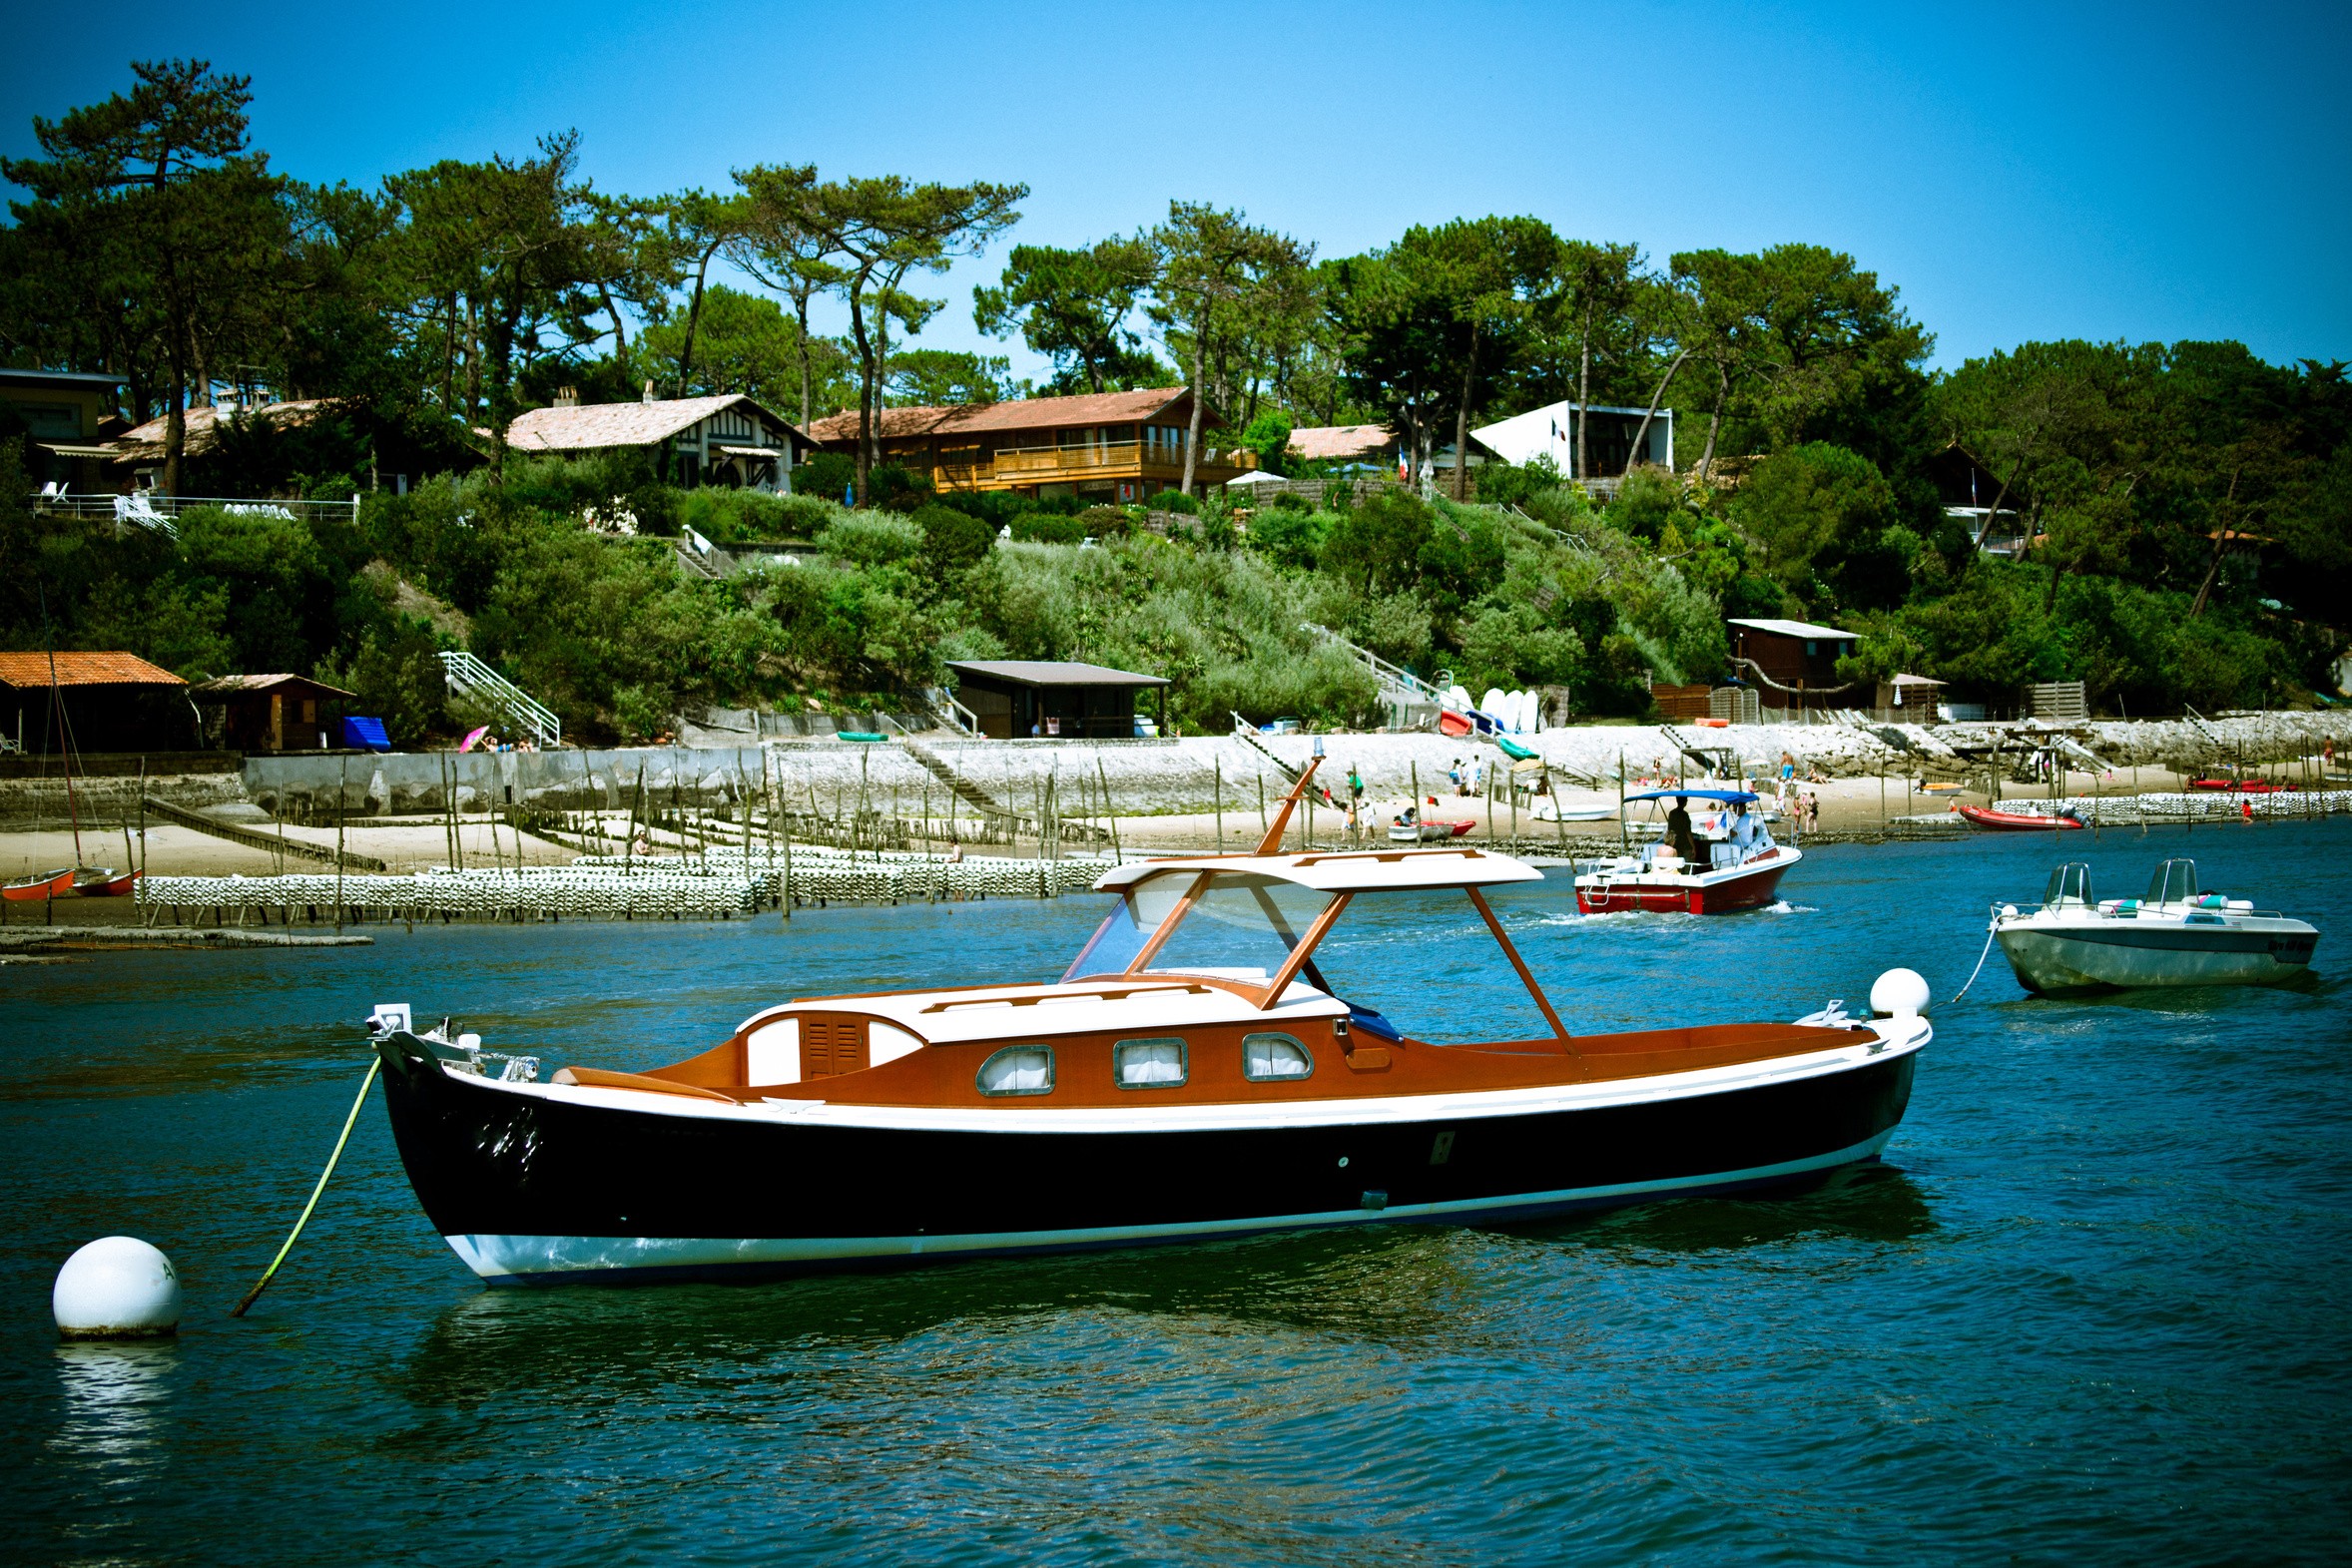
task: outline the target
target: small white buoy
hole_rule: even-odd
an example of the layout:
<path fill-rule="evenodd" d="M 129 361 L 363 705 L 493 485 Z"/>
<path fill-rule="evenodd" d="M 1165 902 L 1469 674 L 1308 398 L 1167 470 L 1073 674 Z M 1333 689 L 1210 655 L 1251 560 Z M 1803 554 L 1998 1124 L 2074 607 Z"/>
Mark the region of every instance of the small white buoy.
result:
<path fill-rule="evenodd" d="M 1924 1011 L 1930 1000 L 1930 988 L 1923 976 L 1910 968 L 1895 968 L 1883 973 L 1873 984 L 1869 999 L 1873 1015 L 1901 1018 L 1917 1016 Z"/>
<path fill-rule="evenodd" d="M 53 1313 L 60 1332 L 68 1338 L 121 1338 L 175 1334 L 182 1312 L 182 1291 L 172 1264 L 161 1250 L 137 1238 L 117 1236 L 98 1239 L 77 1250 L 61 1269 L 53 1291 Z"/>

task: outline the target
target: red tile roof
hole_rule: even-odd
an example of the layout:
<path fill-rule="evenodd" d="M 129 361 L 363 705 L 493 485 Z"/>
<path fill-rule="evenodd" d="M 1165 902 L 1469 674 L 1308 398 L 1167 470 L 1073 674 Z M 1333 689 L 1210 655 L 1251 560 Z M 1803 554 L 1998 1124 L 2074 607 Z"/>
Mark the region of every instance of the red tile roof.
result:
<path fill-rule="evenodd" d="M 58 652 L 54 655 L 56 683 L 60 686 L 135 685 L 186 686 L 179 677 L 128 652 Z M 0 652 L 0 685 L 18 689 L 46 688 L 51 682 L 51 655 L 45 652 Z"/>
<path fill-rule="evenodd" d="M 1188 388 L 1180 387 L 1022 399 L 983 405 L 902 407 L 883 410 L 881 431 L 885 440 L 928 434 L 953 435 L 1000 430 L 1071 427 L 1149 421 L 1187 398 Z M 810 434 L 829 444 L 855 441 L 859 425 L 859 414 L 852 408 L 813 423 Z"/>

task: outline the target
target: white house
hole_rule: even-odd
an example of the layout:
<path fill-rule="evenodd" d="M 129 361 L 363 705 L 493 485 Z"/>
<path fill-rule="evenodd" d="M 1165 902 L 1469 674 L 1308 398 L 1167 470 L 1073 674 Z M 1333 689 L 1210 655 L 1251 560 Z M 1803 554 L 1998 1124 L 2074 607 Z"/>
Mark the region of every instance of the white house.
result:
<path fill-rule="evenodd" d="M 1631 450 L 1645 413 L 1645 408 L 1590 405 L 1585 423 L 1590 460 L 1585 466 L 1585 477 L 1617 478 L 1638 462 L 1673 468 L 1673 430 L 1671 409 L 1659 407 L 1643 440 L 1645 450 L 1636 456 Z M 1539 455 L 1548 455 L 1562 474 L 1575 476 L 1576 402 L 1560 401 L 1475 429 L 1475 437 L 1512 465 L 1525 465 Z"/>

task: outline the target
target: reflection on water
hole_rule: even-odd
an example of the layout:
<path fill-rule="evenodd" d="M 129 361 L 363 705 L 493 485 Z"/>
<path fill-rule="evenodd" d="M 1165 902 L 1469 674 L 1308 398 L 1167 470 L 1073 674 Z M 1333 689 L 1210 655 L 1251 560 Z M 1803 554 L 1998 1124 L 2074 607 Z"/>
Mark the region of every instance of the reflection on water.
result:
<path fill-rule="evenodd" d="M 1681 1201 L 1532 1226 L 1401 1227 L 755 1285 L 485 1292 L 420 1217 L 377 1108 L 362 1119 L 319 1214 L 252 1319 L 224 1319 L 308 1193 L 361 1067 L 351 1021 L 385 999 L 458 1015 L 497 1046 L 628 1069 L 678 1059 L 781 996 L 1057 975 L 1089 924 L 1076 905 L 1025 900 L 824 913 L 795 921 L 383 930 L 375 947 L 306 955 L 126 953 L 72 968 L 9 971 L 0 1032 L 0 1267 L 16 1302 L 43 1299 L 59 1260 L 97 1234 L 151 1235 L 183 1266 L 190 1334 L 180 1345 L 55 1345 L 27 1328 L 0 1338 L 0 1451 L 14 1558 L 138 1562 L 502 1561 L 1217 1563 L 2089 1561 L 2341 1558 L 2352 1348 L 2341 1283 L 2352 1274 L 2352 1039 L 2328 944 L 2352 929 L 2352 822 L 2195 840 L 2203 872 L 2319 922 L 2323 977 L 2306 989 L 2026 1000 L 1998 961 L 1938 1026 L 1888 1162 L 1768 1195 Z M 1986 903 L 2042 886 L 2048 850 L 1978 842 L 1822 850 L 1790 877 L 1785 915 L 1574 917 L 1564 876 L 1495 895 L 1495 909 L 1575 1032 L 1800 1016 L 1903 962 L 1950 996 L 1980 954 Z M 1421 921 L 1371 919 L 1334 949 L 1335 981 L 1383 1009 L 1420 1005 L 1457 1039 L 1520 998 L 1466 902 Z"/>
<path fill-rule="evenodd" d="M 166 1462 L 168 1455 L 159 1443 L 170 1377 L 179 1364 L 179 1345 L 169 1341 L 130 1342 L 81 1341 L 61 1343 L 54 1352 L 64 1411 L 62 1423 L 46 1445 L 57 1462 L 76 1471 L 82 1481 L 125 1504 L 136 1501 L 138 1485 Z"/>

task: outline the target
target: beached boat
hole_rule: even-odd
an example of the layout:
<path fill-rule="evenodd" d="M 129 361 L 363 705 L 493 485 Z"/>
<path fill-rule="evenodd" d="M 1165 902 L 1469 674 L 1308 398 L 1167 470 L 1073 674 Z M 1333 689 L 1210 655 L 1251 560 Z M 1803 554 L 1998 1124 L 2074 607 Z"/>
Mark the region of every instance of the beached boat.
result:
<path fill-rule="evenodd" d="M 1387 1222 L 1492 1223 L 1684 1195 L 1772 1189 L 1877 1157 L 1904 1117 L 1917 1053 L 1932 1037 L 1920 990 L 1905 990 L 1888 1018 L 1848 1019 L 1834 1007 L 1798 1023 L 1695 1024 L 1680 1018 L 1641 1033 L 1571 1036 L 1486 901 L 1485 889 L 1538 881 L 1533 867 L 1472 847 L 1277 853 L 1300 781 L 1256 854 L 1133 862 L 1100 877 L 1114 904 L 1059 980 L 801 998 L 755 1011 L 709 1052 L 648 1072 L 570 1066 L 539 1083 L 534 1062 L 409 1029 L 406 1007 L 377 1009 L 391 1131 L 430 1223 L 479 1277 L 500 1284 L 744 1276 L 1216 1239 Z M 1329 932 L 1361 900 L 1467 897 L 1545 1021 L 1542 1037 L 1448 1045 L 1411 1036 L 1333 985 L 1315 962 Z"/>
<path fill-rule="evenodd" d="M 2318 933 L 2310 923 L 2254 908 L 2252 901 L 2199 890 L 2194 861 L 2174 858 L 2157 866 L 2144 898 L 2095 901 L 2086 863 L 2061 864 L 2053 874 L 2040 905 L 2004 904 L 1994 912 L 1994 933 L 2022 986 L 2033 992 L 2050 993 L 2156 986 L 2284 983 L 2307 975 Z"/>
<path fill-rule="evenodd" d="M 2256 794 L 2297 791 L 2298 785 L 2292 783 L 2282 783 L 2259 777 L 2242 778 L 2201 778 L 2188 782 L 2188 787 L 2196 790 Z"/>
<path fill-rule="evenodd" d="M 40 872 L 0 885 L 0 897 L 13 901 L 41 901 L 66 895 L 74 885 L 75 867 L 68 866 Z"/>
<path fill-rule="evenodd" d="M 1993 830 L 2053 831 L 2083 828 L 2085 824 L 2067 808 L 2062 807 L 2056 811 L 2030 811 L 2004 810 L 1961 803 L 1956 809 L 1960 816 L 1977 826 Z"/>
<path fill-rule="evenodd" d="M 111 867 L 82 866 L 74 868 L 71 887 L 62 896 L 85 897 L 112 897 L 129 896 L 135 885 L 139 874 L 136 870 L 119 872 Z"/>
<path fill-rule="evenodd" d="M 1718 788 L 1669 788 L 1628 796 L 1627 804 L 1641 801 L 1714 804 L 1719 809 L 1694 817 L 1688 854 L 1665 840 L 1604 862 L 1574 879 L 1578 908 L 1585 914 L 1640 912 L 1719 914 L 1765 907 L 1776 901 L 1781 878 L 1804 857 L 1798 848 L 1776 844 L 1760 815 L 1745 810 L 1760 799 L 1750 791 Z"/>
<path fill-rule="evenodd" d="M 1444 841 L 1469 835 L 1476 823 L 1471 819 L 1457 819 L 1399 818 L 1392 821 L 1387 832 L 1390 842 L 1409 844 Z"/>

